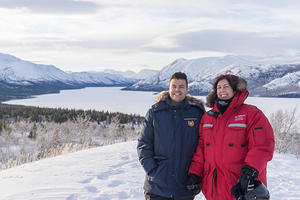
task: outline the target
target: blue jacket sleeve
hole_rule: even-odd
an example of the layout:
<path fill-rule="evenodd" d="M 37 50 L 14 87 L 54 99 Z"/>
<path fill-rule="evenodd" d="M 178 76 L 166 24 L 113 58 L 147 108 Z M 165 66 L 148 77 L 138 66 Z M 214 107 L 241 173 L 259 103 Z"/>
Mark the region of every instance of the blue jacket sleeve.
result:
<path fill-rule="evenodd" d="M 153 158 L 154 154 L 154 132 L 152 116 L 153 113 L 151 109 L 147 112 L 144 123 L 142 131 L 138 139 L 137 150 L 139 160 L 145 171 L 148 173 L 157 166 Z"/>

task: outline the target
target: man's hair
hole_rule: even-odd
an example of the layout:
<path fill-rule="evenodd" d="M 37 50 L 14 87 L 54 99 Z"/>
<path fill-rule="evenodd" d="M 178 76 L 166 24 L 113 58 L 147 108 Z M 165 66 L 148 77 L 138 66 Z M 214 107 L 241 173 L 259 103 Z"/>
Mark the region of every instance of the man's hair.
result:
<path fill-rule="evenodd" d="M 186 87 L 188 87 L 187 75 L 185 73 L 181 72 L 175 72 L 171 77 L 169 82 L 173 79 L 181 79 L 185 80 L 186 84 Z"/>

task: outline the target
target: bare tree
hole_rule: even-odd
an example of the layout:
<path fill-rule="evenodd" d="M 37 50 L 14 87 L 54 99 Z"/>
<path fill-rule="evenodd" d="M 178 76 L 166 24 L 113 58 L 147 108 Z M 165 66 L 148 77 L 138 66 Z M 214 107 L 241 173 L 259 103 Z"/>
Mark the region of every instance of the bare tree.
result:
<path fill-rule="evenodd" d="M 275 137 L 275 150 L 280 153 L 291 153 L 295 154 L 299 156 L 300 154 L 300 143 L 299 130 L 297 126 L 297 123 L 296 108 L 295 108 L 291 110 L 279 110 L 276 112 L 271 114 L 270 118 L 270 122 L 273 128 Z"/>

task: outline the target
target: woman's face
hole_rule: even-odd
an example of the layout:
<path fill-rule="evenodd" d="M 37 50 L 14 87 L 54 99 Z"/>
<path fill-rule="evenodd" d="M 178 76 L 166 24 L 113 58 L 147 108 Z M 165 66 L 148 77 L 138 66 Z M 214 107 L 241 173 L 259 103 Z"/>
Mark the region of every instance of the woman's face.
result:
<path fill-rule="evenodd" d="M 218 98 L 223 100 L 227 100 L 233 97 L 235 93 L 229 83 L 226 79 L 224 79 L 220 80 L 217 84 L 217 94 Z"/>

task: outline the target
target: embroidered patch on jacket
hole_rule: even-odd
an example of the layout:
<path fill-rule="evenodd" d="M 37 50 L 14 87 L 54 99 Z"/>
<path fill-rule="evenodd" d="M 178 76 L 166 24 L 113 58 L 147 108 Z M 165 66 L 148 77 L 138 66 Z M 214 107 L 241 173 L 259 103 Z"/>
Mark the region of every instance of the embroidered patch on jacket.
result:
<path fill-rule="evenodd" d="M 195 125 L 195 121 L 197 121 L 197 118 L 190 117 L 192 118 L 185 118 L 183 119 L 187 122 L 188 126 L 193 127 Z"/>
<path fill-rule="evenodd" d="M 235 121 L 243 121 L 246 116 L 247 115 L 243 114 L 241 115 L 236 115 L 234 118 Z"/>
<path fill-rule="evenodd" d="M 189 120 L 188 121 L 187 120 L 188 126 L 193 127 L 194 125 L 194 121 L 193 120 Z"/>

